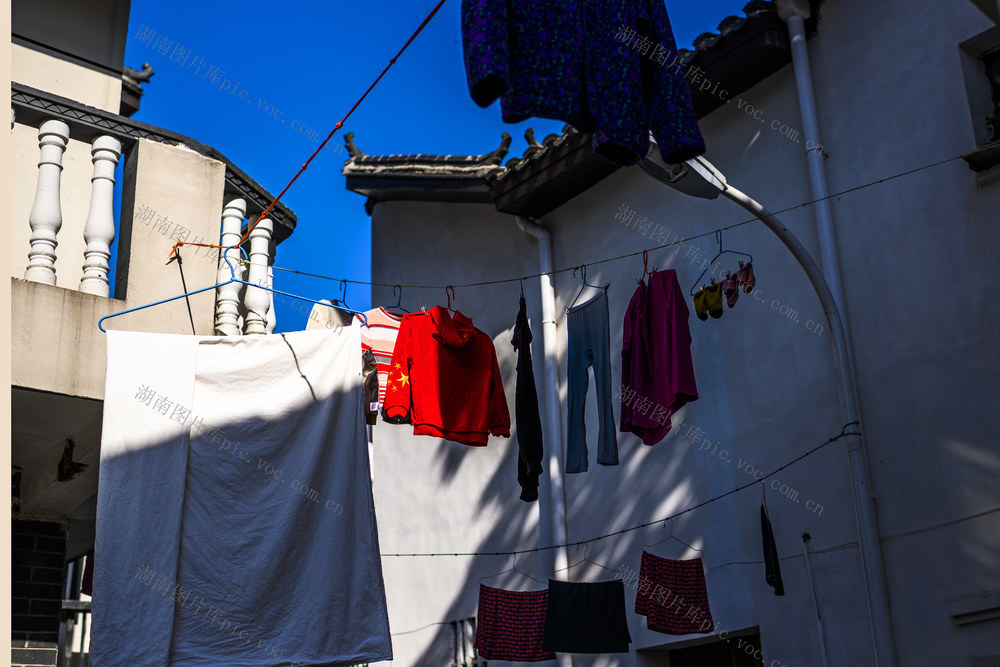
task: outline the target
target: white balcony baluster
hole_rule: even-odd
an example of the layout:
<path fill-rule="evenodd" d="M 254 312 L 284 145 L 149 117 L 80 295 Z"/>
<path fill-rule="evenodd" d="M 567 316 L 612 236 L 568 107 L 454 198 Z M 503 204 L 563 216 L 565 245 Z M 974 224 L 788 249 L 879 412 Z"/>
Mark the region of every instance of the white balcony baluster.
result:
<path fill-rule="evenodd" d="M 250 235 L 250 276 L 248 280 L 254 286 L 247 286 L 244 302 L 246 312 L 245 329 L 245 334 L 267 334 L 267 320 L 271 302 L 271 296 L 268 290 L 256 286 L 267 285 L 267 273 L 270 243 L 273 226 L 269 217 L 260 220 Z"/>
<path fill-rule="evenodd" d="M 230 201 L 224 208 L 222 220 L 222 231 L 220 244 L 227 248 L 225 255 L 233 266 L 236 279 L 243 279 L 244 272 L 243 265 L 240 261 L 240 251 L 238 247 L 228 248 L 239 242 L 247 204 L 244 199 L 238 198 Z M 231 283 L 217 287 L 216 296 L 215 330 L 217 335 L 237 336 L 241 334 L 239 318 L 239 304 L 244 285 L 240 283 Z M 217 281 L 222 284 L 231 278 L 229 266 L 220 255 Z"/>
<path fill-rule="evenodd" d="M 274 307 L 274 292 L 268 292 L 270 303 L 265 328 L 267 334 L 271 334 L 274 332 L 276 325 L 276 315 Z M 269 288 L 273 288 L 274 279 L 273 262 L 274 256 L 273 253 L 270 257 L 272 264 L 267 267 L 267 285 Z"/>
<path fill-rule="evenodd" d="M 84 272 L 79 285 L 80 291 L 106 297 L 110 296 L 109 274 L 110 246 L 115 237 L 115 231 L 113 213 L 114 177 L 122 147 L 118 140 L 110 136 L 101 136 L 94 140 L 92 147 L 92 160 L 94 167 L 90 205 L 84 231 L 84 237 L 86 242 Z"/>
<path fill-rule="evenodd" d="M 34 202 L 28 219 L 32 232 L 30 243 L 29 260 L 24 279 L 52 285 L 56 285 L 56 273 L 55 269 L 57 234 L 62 224 L 60 200 L 60 185 L 62 166 L 62 158 L 68 144 L 69 126 L 60 120 L 46 120 L 39 128 L 39 143 L 40 151 L 39 170 Z"/>

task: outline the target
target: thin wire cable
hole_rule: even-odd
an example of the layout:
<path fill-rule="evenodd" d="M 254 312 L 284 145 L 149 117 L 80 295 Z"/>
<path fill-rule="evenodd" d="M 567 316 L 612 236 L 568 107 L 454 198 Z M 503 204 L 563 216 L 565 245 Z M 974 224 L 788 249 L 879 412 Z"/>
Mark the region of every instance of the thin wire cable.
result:
<path fill-rule="evenodd" d="M 416 289 L 443 289 L 447 287 L 474 287 L 508 283 L 562 273 L 578 269 L 580 265 L 576 265 L 553 270 L 549 273 L 541 273 L 489 281 L 483 281 L 467 283 L 451 283 L 447 285 L 411 285 L 396 283 L 378 283 L 333 277 L 304 271 L 273 266 L 274 270 L 310 277 L 340 282 L 344 280 L 349 283 L 382 287 L 393 287 L 398 285 L 403 288 Z M 960 159 L 962 155 L 953 157 L 834 193 L 812 200 L 807 201 L 773 212 L 773 215 L 778 215 L 883 183 Z M 736 223 L 673 241 L 669 243 L 587 263 L 587 267 L 626 259 L 638 256 L 645 252 L 651 252 L 664 249 L 714 234 L 718 231 L 726 231 L 759 221 L 755 216 Z"/>
<path fill-rule="evenodd" d="M 847 432 L 848 427 L 861 423 L 854 421 L 843 425 L 842 430 L 839 434 L 822 443 L 760 478 L 687 508 L 667 517 L 643 523 L 584 540 L 555 545 L 522 549 L 510 551 L 486 552 L 441 552 L 437 553 L 381 554 L 382 557 L 490 556 L 504 556 L 538 552 L 567 547 L 577 547 L 665 522 L 718 501 L 763 481 L 834 442 L 849 436 L 862 435 L 857 432 Z"/>
<path fill-rule="evenodd" d="M 337 131 L 342 128 L 344 124 L 393 65 L 433 18 L 447 0 L 440 0 L 403 46 L 389 62 L 379 75 L 341 120 L 334 127 L 320 145 L 304 163 L 288 183 L 266 208 L 235 245 L 238 246 L 245 242 L 260 221 L 266 218 L 275 205 L 307 168 L 312 161 L 324 148 Z M 168 257 L 181 245 L 196 245 L 222 248 L 222 245 L 189 243 L 178 241 Z"/>
<path fill-rule="evenodd" d="M 410 634 L 417 632 L 439 625 L 446 625 L 451 623 L 449 622 L 436 622 L 428 624 L 422 627 L 411 630 L 390 633 L 391 636 L 396 636 Z"/>
<path fill-rule="evenodd" d="M 859 547 L 859 543 L 856 540 L 831 547 L 811 551 L 812 555 L 827 553 Z M 763 559 L 755 561 L 732 561 L 720 564 L 706 569 L 706 572 L 710 572 L 734 565 L 759 565 L 764 563 Z M 451 623 L 449 622 L 435 622 L 413 630 L 395 633 L 391 633 L 393 636 L 414 633 L 430 628 L 436 625 L 443 625 Z M 784 561 L 790 561 L 803 558 L 803 554 L 794 554 L 789 556 L 780 557 L 779 560 Z M 620 570 L 614 570 L 589 559 L 585 559 L 586 561 L 610 571 L 620 574 Z"/>

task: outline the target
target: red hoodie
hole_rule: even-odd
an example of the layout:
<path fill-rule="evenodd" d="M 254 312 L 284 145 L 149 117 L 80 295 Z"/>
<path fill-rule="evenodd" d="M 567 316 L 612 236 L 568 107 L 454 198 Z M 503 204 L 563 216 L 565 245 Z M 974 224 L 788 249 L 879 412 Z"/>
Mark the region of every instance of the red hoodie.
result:
<path fill-rule="evenodd" d="M 445 308 L 438 306 L 428 311 L 404 315 L 399 330 L 387 383 L 383 417 L 392 422 L 412 422 L 414 435 L 430 435 L 472 446 L 486 446 L 489 435 L 510 437 L 510 418 L 494 346 L 489 336 L 474 327 L 472 320 L 457 311 L 453 319 Z"/>

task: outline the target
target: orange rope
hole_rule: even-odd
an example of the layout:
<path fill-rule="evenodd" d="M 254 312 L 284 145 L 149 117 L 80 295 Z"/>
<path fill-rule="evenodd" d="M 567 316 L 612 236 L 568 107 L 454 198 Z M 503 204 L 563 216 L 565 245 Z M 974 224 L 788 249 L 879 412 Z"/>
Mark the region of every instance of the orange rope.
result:
<path fill-rule="evenodd" d="M 189 242 L 177 241 L 174 245 L 171 251 L 168 255 L 168 259 L 174 254 L 181 245 L 188 245 L 204 247 L 215 248 L 221 248 L 225 247 L 218 244 L 212 244 Z"/>
<path fill-rule="evenodd" d="M 437 4 L 399 51 L 390 61 L 375 80 L 341 120 L 337 122 L 333 129 L 310 157 L 305 162 L 294 176 L 251 226 L 236 245 L 238 246 L 242 244 L 261 220 L 265 219 L 270 212 L 297 179 L 307 168 L 310 163 L 322 150 L 334 135 L 343 125 L 403 53 L 432 19 L 447 0 L 440 0 Z M 197 244 L 178 241 L 168 256 L 171 257 L 180 245 L 198 245 L 221 248 L 224 246 L 213 244 Z"/>

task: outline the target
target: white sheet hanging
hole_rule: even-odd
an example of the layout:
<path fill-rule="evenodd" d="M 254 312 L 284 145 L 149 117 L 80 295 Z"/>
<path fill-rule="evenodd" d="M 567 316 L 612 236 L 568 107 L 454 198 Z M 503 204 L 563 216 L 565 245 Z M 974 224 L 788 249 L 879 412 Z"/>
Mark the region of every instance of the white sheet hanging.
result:
<path fill-rule="evenodd" d="M 359 329 L 355 326 L 339 331 L 312 331 L 263 336 L 202 337 L 110 331 L 98 508 L 92 658 L 95 665 L 197 665 L 258 666 L 301 663 L 315 665 L 374 662 L 392 658 L 362 413 Z"/>

